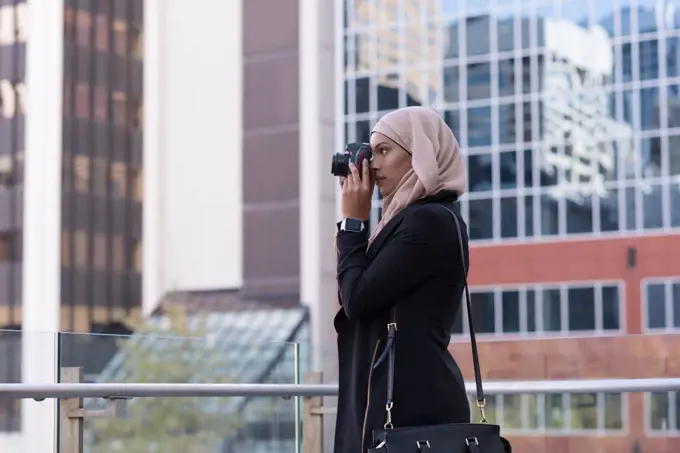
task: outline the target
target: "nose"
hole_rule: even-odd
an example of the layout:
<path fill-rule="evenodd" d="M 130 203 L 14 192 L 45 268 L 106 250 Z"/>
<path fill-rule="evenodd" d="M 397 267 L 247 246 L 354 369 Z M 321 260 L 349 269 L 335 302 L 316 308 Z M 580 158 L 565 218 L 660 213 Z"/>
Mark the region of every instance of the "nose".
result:
<path fill-rule="evenodd" d="M 379 155 L 375 154 L 373 154 L 371 160 L 370 159 L 371 169 L 373 169 L 374 170 L 379 168 L 379 161 L 380 163 Z"/>

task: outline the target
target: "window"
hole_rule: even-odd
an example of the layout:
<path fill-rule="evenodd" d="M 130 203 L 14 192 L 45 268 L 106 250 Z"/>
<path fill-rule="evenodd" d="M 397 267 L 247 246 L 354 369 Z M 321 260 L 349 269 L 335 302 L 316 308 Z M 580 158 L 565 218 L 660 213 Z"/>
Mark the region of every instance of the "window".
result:
<path fill-rule="evenodd" d="M 26 3 L 20 3 L 14 6 L 8 5 L 0 7 L 0 45 L 11 45 L 18 43 L 26 42 L 27 34 L 27 24 Z"/>
<path fill-rule="evenodd" d="M 111 186 L 112 188 L 111 193 L 114 198 L 125 198 L 127 191 L 127 173 L 126 164 L 119 162 L 112 162 L 110 169 Z"/>
<path fill-rule="evenodd" d="M 61 231 L 61 262 L 62 266 L 66 267 L 70 266 L 71 262 L 70 256 L 71 258 L 70 243 L 71 243 L 70 236 L 70 231 Z"/>
<path fill-rule="evenodd" d="M 112 26 L 114 34 L 113 43 L 113 47 L 114 53 L 120 56 L 126 56 L 127 52 L 128 42 L 127 44 L 128 25 L 124 22 L 117 20 L 113 20 Z"/>
<path fill-rule="evenodd" d="M 619 331 L 622 325 L 621 314 L 621 285 L 615 283 L 588 282 L 564 284 L 524 286 L 497 290 L 471 289 L 471 302 L 473 306 L 473 316 L 476 332 L 480 334 L 492 334 L 496 335 L 517 334 L 526 335 L 530 334 L 551 335 L 562 333 L 598 333 Z M 463 300 L 463 309 L 452 331 L 454 335 L 467 334 L 469 330 L 467 324 L 467 311 Z"/>
<path fill-rule="evenodd" d="M 74 174 L 74 191 L 82 193 L 88 193 L 91 176 L 91 163 L 89 158 L 84 156 L 76 156 L 73 158 Z"/>
<path fill-rule="evenodd" d="M 0 115 L 6 118 L 12 118 L 20 114 L 25 114 L 25 105 L 24 101 L 25 97 L 25 85 L 21 82 L 13 83 L 6 79 L 0 80 Z"/>
<path fill-rule="evenodd" d="M 131 189 L 132 193 L 131 194 L 132 198 L 136 201 L 142 201 L 143 195 L 143 169 L 133 169 L 132 172 L 131 182 L 132 186 Z"/>
<path fill-rule="evenodd" d="M 672 277 L 674 278 L 655 279 L 644 281 L 642 290 L 645 300 L 645 311 L 644 315 L 645 323 L 645 329 L 648 331 L 672 331 L 680 329 L 680 277 Z"/>
<path fill-rule="evenodd" d="M 680 391 L 674 391 L 670 392 L 658 392 L 646 394 L 646 408 L 647 428 L 653 432 L 671 432 L 675 434 L 680 434 Z"/>
<path fill-rule="evenodd" d="M 548 394 L 526 395 L 487 395 L 486 412 L 489 423 L 499 424 L 504 431 L 553 433 L 557 434 L 590 431 L 622 431 L 625 427 L 625 396 L 620 393 L 586 393 L 582 394 Z M 473 411 L 473 421 L 479 416 Z M 474 409 L 474 400 L 471 404 Z"/>
<path fill-rule="evenodd" d="M 8 232 L 10 233 L 0 233 L 0 262 L 17 262 L 21 260 L 20 254 L 22 245 L 21 242 L 21 236 L 16 233 Z"/>
<path fill-rule="evenodd" d="M 142 244 L 141 240 L 133 240 L 131 250 L 131 267 L 134 272 L 142 272 Z"/>
<path fill-rule="evenodd" d="M 93 253 L 94 267 L 104 269 L 107 267 L 107 254 L 108 250 L 107 243 L 107 237 L 102 234 L 94 234 L 93 247 Z"/>
<path fill-rule="evenodd" d="M 82 268 L 87 266 L 88 262 L 88 234 L 84 231 L 74 231 L 72 235 L 74 247 L 74 254 L 73 258 L 75 267 Z"/>

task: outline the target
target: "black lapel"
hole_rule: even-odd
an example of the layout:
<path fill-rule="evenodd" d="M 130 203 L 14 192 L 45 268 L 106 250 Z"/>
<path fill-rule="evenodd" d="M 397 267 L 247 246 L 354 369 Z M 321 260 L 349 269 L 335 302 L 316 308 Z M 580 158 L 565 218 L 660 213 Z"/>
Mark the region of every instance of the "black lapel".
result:
<path fill-rule="evenodd" d="M 367 258 L 372 261 L 386 241 L 403 220 L 407 213 L 420 203 L 415 203 L 399 211 L 383 228 L 368 249 Z"/>
<path fill-rule="evenodd" d="M 438 194 L 421 199 L 408 206 L 398 213 L 388 222 L 375 239 L 367 251 L 367 257 L 371 262 L 387 240 L 409 212 L 417 206 L 428 203 L 452 203 L 456 201 L 458 197 L 454 192 L 444 191 Z"/>

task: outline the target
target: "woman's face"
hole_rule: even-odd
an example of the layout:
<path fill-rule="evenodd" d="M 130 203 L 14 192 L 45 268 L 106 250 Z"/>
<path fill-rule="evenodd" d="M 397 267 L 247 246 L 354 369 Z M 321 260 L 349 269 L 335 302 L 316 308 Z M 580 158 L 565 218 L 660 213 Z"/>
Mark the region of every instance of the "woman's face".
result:
<path fill-rule="evenodd" d="M 393 192 L 404 175 L 412 168 L 411 157 L 409 153 L 388 137 L 375 131 L 371 136 L 370 140 L 370 144 L 373 155 L 371 165 L 376 183 L 383 198 Z"/>

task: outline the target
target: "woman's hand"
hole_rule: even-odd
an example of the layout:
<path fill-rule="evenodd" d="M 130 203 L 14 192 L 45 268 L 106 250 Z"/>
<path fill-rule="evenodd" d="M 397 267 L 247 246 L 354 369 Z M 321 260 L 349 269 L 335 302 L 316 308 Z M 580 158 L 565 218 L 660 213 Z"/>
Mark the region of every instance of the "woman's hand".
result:
<path fill-rule="evenodd" d="M 372 202 L 372 198 L 374 183 L 370 170 L 370 164 L 365 161 L 362 164 L 362 173 L 360 177 L 359 171 L 353 163 L 350 163 L 350 172 L 347 177 L 341 182 L 342 190 L 342 198 L 341 207 L 343 218 L 352 218 L 367 221 L 370 217 Z"/>

